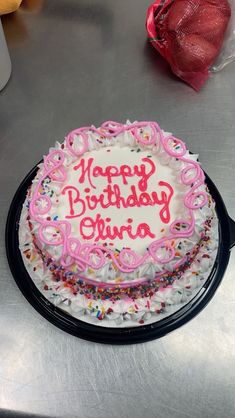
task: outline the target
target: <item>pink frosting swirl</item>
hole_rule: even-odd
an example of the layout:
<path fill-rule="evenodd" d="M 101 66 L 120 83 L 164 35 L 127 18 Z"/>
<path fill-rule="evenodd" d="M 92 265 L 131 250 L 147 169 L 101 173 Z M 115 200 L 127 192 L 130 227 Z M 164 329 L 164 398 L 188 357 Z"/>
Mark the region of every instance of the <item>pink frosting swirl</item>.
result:
<path fill-rule="evenodd" d="M 43 171 L 34 190 L 29 209 L 32 220 L 36 221 L 40 224 L 38 235 L 40 241 L 49 246 L 63 246 L 62 255 L 60 261 L 63 267 L 68 268 L 75 262 L 80 271 L 84 271 L 89 266 L 94 269 L 101 269 L 109 258 L 118 269 L 123 272 L 132 272 L 143 264 L 151 257 L 154 261 L 163 265 L 172 261 L 175 257 L 175 250 L 170 240 L 192 236 L 195 230 L 194 210 L 203 207 L 207 202 L 207 193 L 199 189 L 204 183 L 204 175 L 199 163 L 185 157 L 187 150 L 183 141 L 171 135 L 164 137 L 163 132 L 156 122 L 137 122 L 125 125 L 111 121 L 106 121 L 98 129 L 93 126 L 76 129 L 69 133 L 65 140 L 66 148 L 51 151 L 44 160 Z M 183 162 L 185 166 L 181 171 L 181 182 L 185 185 L 193 184 L 191 188 L 185 195 L 183 201 L 185 206 L 188 210 L 188 219 L 177 219 L 170 224 L 170 236 L 156 240 L 151 243 L 143 256 L 138 255 L 133 250 L 124 249 L 117 255 L 111 250 L 102 245 L 90 244 L 83 244 L 77 239 L 71 237 L 71 224 L 67 221 L 48 221 L 45 216 L 50 211 L 52 204 L 49 197 L 41 193 L 43 186 L 43 181 L 48 177 L 57 182 L 64 182 L 66 178 L 66 171 L 64 166 L 65 158 L 65 150 L 73 156 L 79 157 L 89 150 L 88 141 L 89 133 L 95 133 L 102 138 L 112 139 L 126 131 L 130 132 L 136 142 L 145 146 L 162 147 L 167 155 Z M 185 262 L 185 258 L 175 263 L 174 268 Z M 148 128 L 148 133 L 143 134 L 145 128 Z"/>

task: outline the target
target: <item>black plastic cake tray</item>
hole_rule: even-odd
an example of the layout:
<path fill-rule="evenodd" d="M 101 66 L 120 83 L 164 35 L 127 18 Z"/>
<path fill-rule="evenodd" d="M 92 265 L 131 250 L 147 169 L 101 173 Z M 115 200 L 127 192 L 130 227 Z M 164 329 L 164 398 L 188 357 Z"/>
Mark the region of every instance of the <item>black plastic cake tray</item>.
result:
<path fill-rule="evenodd" d="M 35 166 L 28 174 L 22 182 L 16 192 L 11 204 L 8 215 L 6 226 L 6 232 L 5 236 L 7 257 L 12 274 L 19 288 L 26 298 L 37 311 L 49 321 L 61 329 L 77 337 L 96 342 L 112 344 L 126 344 L 139 343 L 155 339 L 163 336 L 184 324 L 197 315 L 207 304 L 213 296 L 223 277 L 229 261 L 230 253 L 231 248 L 235 245 L 235 223 L 229 216 L 222 198 L 216 187 L 210 178 L 205 174 L 208 187 L 213 198 L 216 204 L 216 208 L 219 224 L 219 244 L 218 251 L 215 262 L 209 276 L 204 285 L 198 292 L 198 294 L 176 312 L 154 323 L 122 328 L 118 327 L 107 327 L 90 324 L 73 317 L 61 309 L 55 306 L 47 300 L 37 288 L 26 270 L 20 253 L 18 234 L 19 222 L 22 206 L 26 197 L 27 190 L 36 174 L 37 166 Z"/>

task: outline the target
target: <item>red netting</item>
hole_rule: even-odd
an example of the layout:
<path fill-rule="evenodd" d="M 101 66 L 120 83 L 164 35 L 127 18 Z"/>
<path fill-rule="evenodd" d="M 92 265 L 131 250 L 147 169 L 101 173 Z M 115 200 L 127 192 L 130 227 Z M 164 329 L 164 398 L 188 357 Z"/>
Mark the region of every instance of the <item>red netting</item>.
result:
<path fill-rule="evenodd" d="M 148 8 L 146 25 L 150 40 L 153 45 L 170 64 L 173 72 L 179 77 L 191 85 L 194 89 L 199 90 L 206 80 L 208 76 L 208 70 L 211 65 L 219 53 L 223 42 L 225 32 L 231 13 L 230 5 L 227 0 L 157 0 Z"/>

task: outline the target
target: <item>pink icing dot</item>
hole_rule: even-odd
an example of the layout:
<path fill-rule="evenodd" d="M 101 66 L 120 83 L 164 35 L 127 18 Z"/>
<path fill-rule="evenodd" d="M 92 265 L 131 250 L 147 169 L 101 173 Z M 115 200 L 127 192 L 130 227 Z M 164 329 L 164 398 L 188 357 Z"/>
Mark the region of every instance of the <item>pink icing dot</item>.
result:
<path fill-rule="evenodd" d="M 105 260 L 104 254 L 101 247 L 97 245 L 93 245 L 89 248 L 88 252 L 87 256 L 88 256 L 90 266 L 96 269 L 97 269 L 101 268 L 104 264 Z M 92 261 L 91 258 L 92 254 L 96 256 L 96 261 Z M 98 257 L 98 261 L 97 259 Z"/>
<path fill-rule="evenodd" d="M 136 140 L 141 143 L 145 145 L 151 145 L 155 143 L 157 138 L 157 132 L 154 124 L 150 123 L 151 124 L 147 123 L 147 124 L 144 122 L 139 124 L 135 124 L 133 132 L 134 135 Z M 143 127 L 145 127 L 146 126 L 150 126 L 151 128 L 151 134 L 149 138 L 143 138 L 143 137 L 139 135 L 138 130 Z"/>
<path fill-rule="evenodd" d="M 199 192 L 192 192 L 191 194 L 187 194 L 184 199 L 185 206 L 186 206 L 191 209 L 197 209 L 202 207 L 206 204 L 208 200 L 206 192 L 202 191 L 197 191 Z M 202 201 L 201 202 L 197 202 L 198 199 Z"/>
<path fill-rule="evenodd" d="M 173 157 L 178 158 L 182 157 L 187 152 L 186 147 L 183 141 L 179 139 L 172 136 L 171 136 L 164 138 L 163 145 L 163 146 L 165 150 L 169 155 Z M 171 145 L 170 146 L 170 142 L 171 140 Z M 174 145 L 172 145 L 173 142 Z"/>
<path fill-rule="evenodd" d="M 162 264 L 168 263 L 173 260 L 175 255 L 175 251 L 172 245 L 161 240 L 160 239 L 158 243 L 152 243 L 149 247 L 149 251 L 154 260 L 159 263 Z M 168 253 L 168 256 L 162 257 L 157 253 L 162 250 Z"/>
<path fill-rule="evenodd" d="M 193 163 L 189 165 L 184 168 L 181 172 L 181 181 L 186 185 L 193 183 L 200 178 L 201 174 L 201 170 L 197 163 L 191 162 Z M 187 173 L 194 172 L 195 173 L 193 177 L 189 177 L 191 176 Z"/>
<path fill-rule="evenodd" d="M 82 155 L 84 153 L 88 150 L 88 136 L 84 131 L 83 132 L 84 128 L 78 128 L 80 129 L 76 129 L 70 132 L 66 138 L 66 145 L 69 150 L 73 155 L 78 156 Z M 78 144 L 80 145 L 78 149 L 74 147 L 75 143 L 74 139 L 75 135 L 77 136 L 81 136 L 82 140 L 82 144 Z"/>
<path fill-rule="evenodd" d="M 171 224 L 170 229 L 171 233 L 175 235 L 175 236 L 188 237 L 192 234 L 194 230 L 195 224 L 194 220 L 191 220 L 191 222 L 187 221 L 183 219 L 177 219 Z"/>
<path fill-rule="evenodd" d="M 38 231 L 38 234 L 41 241 L 42 242 L 50 246 L 58 246 L 64 243 L 64 234 L 60 229 L 60 235 L 57 235 L 56 230 L 57 232 L 57 228 L 56 225 L 52 222 L 46 222 L 48 223 L 43 223 L 40 227 Z M 50 239 L 46 238 L 45 234 L 49 235 L 52 238 Z M 55 238 L 54 236 L 55 234 Z"/>
<path fill-rule="evenodd" d="M 54 150 L 49 153 L 47 157 L 45 158 L 44 163 L 45 174 L 49 175 L 51 179 L 55 180 L 56 181 L 62 182 L 66 180 L 66 173 L 64 168 L 63 165 L 65 158 L 65 157 L 62 150 Z"/>
<path fill-rule="evenodd" d="M 38 197 L 35 197 L 31 202 L 30 207 L 30 211 L 32 216 L 40 215 L 44 215 L 45 214 L 50 210 L 52 205 L 51 202 L 50 198 L 46 195 L 38 195 Z"/>

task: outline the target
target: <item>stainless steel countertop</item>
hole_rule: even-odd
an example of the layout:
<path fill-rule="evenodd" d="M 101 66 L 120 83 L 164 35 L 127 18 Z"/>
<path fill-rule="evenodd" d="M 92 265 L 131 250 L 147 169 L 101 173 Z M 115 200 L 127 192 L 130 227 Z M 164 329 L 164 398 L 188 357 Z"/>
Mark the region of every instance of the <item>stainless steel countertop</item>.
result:
<path fill-rule="evenodd" d="M 231 217 L 235 218 L 235 148 L 234 144 L 235 126 L 234 122 L 235 108 L 235 64 L 231 64 L 220 73 L 213 75 L 199 94 L 172 76 L 166 64 L 146 42 L 144 20 L 149 0 L 51 0 L 44 3 L 38 12 L 20 11 L 17 18 L 6 18 L 4 22 L 13 68 L 13 73 L 10 82 L 0 95 L 0 188 L 1 210 L 0 241 L 1 245 L 0 306 L 0 416 L 16 416 L 12 411 L 19 411 L 19 418 L 25 414 L 53 417 L 154 418 L 208 418 L 235 417 L 235 249 L 232 253 L 228 269 L 220 287 L 210 304 L 190 323 L 159 340 L 132 346 L 108 346 L 87 342 L 71 336 L 56 328 L 39 315 L 24 298 L 11 276 L 5 254 L 4 231 L 7 214 L 11 200 L 20 182 L 56 139 L 61 140 L 67 132 L 73 128 L 91 123 L 98 124 L 108 119 L 120 121 L 131 120 L 157 120 L 163 128 L 183 138 L 193 152 L 199 153 L 202 164 L 221 192 Z"/>

